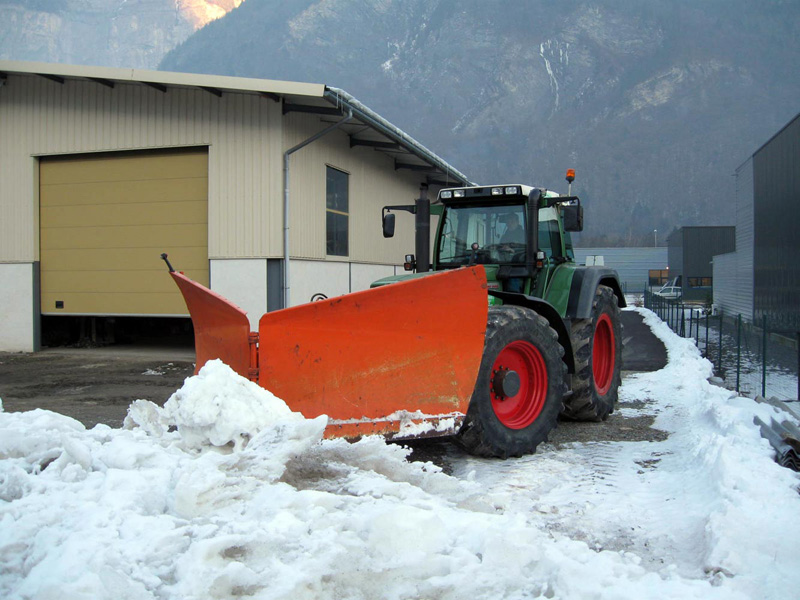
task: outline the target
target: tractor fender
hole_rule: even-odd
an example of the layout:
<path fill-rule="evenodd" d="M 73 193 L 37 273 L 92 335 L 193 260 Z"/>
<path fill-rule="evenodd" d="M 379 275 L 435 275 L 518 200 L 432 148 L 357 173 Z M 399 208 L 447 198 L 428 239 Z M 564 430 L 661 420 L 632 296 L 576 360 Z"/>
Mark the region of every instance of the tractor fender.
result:
<path fill-rule="evenodd" d="M 557 334 L 560 345 L 565 349 L 563 359 L 566 364 L 570 374 L 574 373 L 574 356 L 568 328 L 564 321 L 554 306 L 548 302 L 540 298 L 519 293 L 492 290 L 488 290 L 489 294 L 501 300 L 506 305 L 515 305 L 530 309 L 544 317 Z"/>
<path fill-rule="evenodd" d="M 592 308 L 596 290 L 599 285 L 604 285 L 612 289 L 617 298 L 619 308 L 624 308 L 626 304 L 618 276 L 616 271 L 608 268 L 591 266 L 579 266 L 574 269 L 565 318 L 570 319 L 584 319 L 592 317 Z"/>

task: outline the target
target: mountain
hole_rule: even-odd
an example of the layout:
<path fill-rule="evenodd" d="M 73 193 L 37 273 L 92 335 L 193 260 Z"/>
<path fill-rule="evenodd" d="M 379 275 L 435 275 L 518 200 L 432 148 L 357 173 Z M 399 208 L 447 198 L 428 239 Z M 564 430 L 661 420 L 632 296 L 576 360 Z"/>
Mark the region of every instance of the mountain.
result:
<path fill-rule="evenodd" d="M 570 166 L 578 171 L 573 191 L 580 194 L 587 210 L 583 244 L 652 244 L 654 228 L 662 241 L 675 226 L 731 224 L 735 168 L 800 110 L 800 43 L 800 4 L 794 0 L 591 0 L 248 0 L 223 18 L 211 23 L 166 55 L 159 68 L 167 70 L 320 82 L 345 89 L 481 183 L 520 181 L 564 191 L 563 172 Z"/>
<path fill-rule="evenodd" d="M 240 4 L 240 0 L 0 0 L 0 59 L 154 69 L 167 52 L 208 22 L 225 14 Z"/>

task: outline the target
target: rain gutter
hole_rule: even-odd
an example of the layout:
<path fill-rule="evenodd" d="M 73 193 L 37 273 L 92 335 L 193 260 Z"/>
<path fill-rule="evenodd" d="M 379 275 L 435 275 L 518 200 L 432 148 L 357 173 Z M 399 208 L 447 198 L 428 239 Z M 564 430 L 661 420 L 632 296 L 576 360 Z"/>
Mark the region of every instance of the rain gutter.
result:
<path fill-rule="evenodd" d="M 425 161 L 442 171 L 448 180 L 453 179 L 454 184 L 468 186 L 475 185 L 466 176 L 451 165 L 401 130 L 370 109 L 344 90 L 332 87 L 326 86 L 323 96 L 329 102 L 338 108 L 349 111 L 361 121 L 388 137 Z"/>
<path fill-rule="evenodd" d="M 290 282 L 290 264 L 289 243 L 290 221 L 289 215 L 290 199 L 290 172 L 289 159 L 292 154 L 337 129 L 348 122 L 353 119 L 353 112 L 348 109 L 348 113 L 338 122 L 317 133 L 295 146 L 284 152 L 284 200 L 283 213 L 284 219 L 283 246 L 283 303 L 285 308 L 289 308 Z"/>

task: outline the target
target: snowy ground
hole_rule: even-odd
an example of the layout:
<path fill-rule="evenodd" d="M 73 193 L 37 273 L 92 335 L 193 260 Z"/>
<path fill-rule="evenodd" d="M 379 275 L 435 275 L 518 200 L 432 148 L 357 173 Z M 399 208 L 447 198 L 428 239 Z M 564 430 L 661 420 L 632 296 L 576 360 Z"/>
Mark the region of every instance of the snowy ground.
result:
<path fill-rule="evenodd" d="M 185 384 L 162 409 L 144 400 L 133 405 L 123 430 L 100 425 L 88 430 L 69 417 L 41 410 L 0 414 L 0 597 L 5 599 L 284 598 L 473 598 L 793 598 L 800 587 L 800 559 L 795 547 L 800 535 L 800 476 L 773 463 L 771 449 L 752 422 L 756 414 L 766 421 L 777 411 L 706 383 L 712 369 L 690 341 L 677 337 L 649 311 L 643 311 L 647 322 L 668 347 L 669 363 L 662 371 L 626 377 L 620 395 L 641 408 L 633 412 L 656 415 L 655 426 L 671 433 L 664 442 L 611 442 L 583 444 L 509 461 L 458 458 L 451 477 L 430 463 L 407 463 L 404 449 L 374 438 L 355 443 L 320 441 L 325 419 L 305 420 L 266 392 L 214 362 Z"/>

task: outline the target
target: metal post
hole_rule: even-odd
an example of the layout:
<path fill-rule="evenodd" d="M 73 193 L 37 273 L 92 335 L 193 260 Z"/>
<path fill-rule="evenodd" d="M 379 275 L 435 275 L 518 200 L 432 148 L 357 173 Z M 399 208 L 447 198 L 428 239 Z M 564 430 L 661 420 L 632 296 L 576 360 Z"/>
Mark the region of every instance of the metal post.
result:
<path fill-rule="evenodd" d="M 707 311 L 705 321 L 705 355 L 707 359 L 709 355 L 708 349 L 709 343 L 709 314 Z"/>
<path fill-rule="evenodd" d="M 767 350 L 767 314 L 763 314 L 762 339 L 762 377 L 761 396 L 766 398 L 766 372 Z"/>
<path fill-rule="evenodd" d="M 722 343 L 723 321 L 723 313 L 724 312 L 720 311 L 719 320 L 719 332 L 718 355 L 718 374 L 722 377 Z"/>
<path fill-rule="evenodd" d="M 308 138 L 295 146 L 284 152 L 283 159 L 283 189 L 284 193 L 283 216 L 283 308 L 288 308 L 290 304 L 290 193 L 290 156 L 294 153 L 347 123 L 353 118 L 352 109 L 342 119 Z"/>
<path fill-rule="evenodd" d="M 700 332 L 699 330 L 700 326 L 700 316 L 699 314 L 696 320 L 695 318 L 696 328 L 696 339 L 698 343 L 698 347 L 699 346 Z"/>
<path fill-rule="evenodd" d="M 680 333 L 681 337 L 686 337 L 685 332 L 685 305 L 681 303 L 680 308 Z"/>
<path fill-rule="evenodd" d="M 742 318 L 740 313 L 737 320 L 737 352 L 736 375 L 736 387 L 735 389 L 738 393 L 740 390 L 740 382 L 741 360 L 741 332 Z"/>

